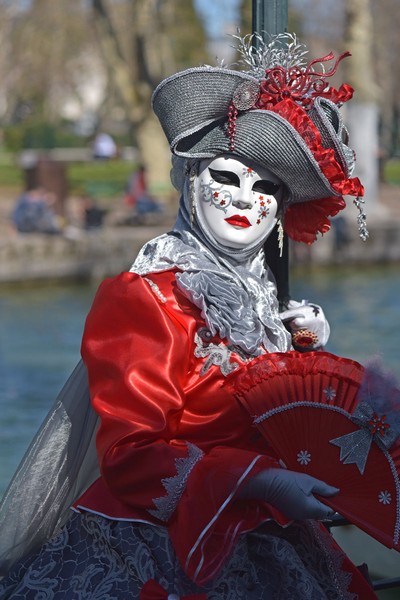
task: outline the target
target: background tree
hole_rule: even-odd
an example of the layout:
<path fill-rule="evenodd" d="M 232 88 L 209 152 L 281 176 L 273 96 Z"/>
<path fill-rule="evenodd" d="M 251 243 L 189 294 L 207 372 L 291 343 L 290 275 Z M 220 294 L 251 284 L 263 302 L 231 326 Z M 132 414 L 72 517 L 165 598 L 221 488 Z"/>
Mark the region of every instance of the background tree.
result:
<path fill-rule="evenodd" d="M 14 3 L 0 2 L 0 34 L 2 41 L 2 52 L 0 68 L 2 76 L 3 117 L 10 119 L 21 118 L 27 113 L 53 122 L 60 117 L 60 106 L 67 95 L 79 100 L 80 81 L 90 76 L 90 62 L 87 58 L 87 54 L 90 50 L 86 20 L 82 18 L 81 0 L 33 0 L 25 10 L 18 9 Z M 17 114 L 22 110 L 23 115 Z"/>
<path fill-rule="evenodd" d="M 179 69 L 209 61 L 206 49 L 206 38 L 202 22 L 195 11 L 192 0 L 47 0 L 33 0 L 23 3 L 0 0 L 0 39 L 3 45 L 0 60 L 0 75 L 2 82 L 0 93 L 0 114 L 2 125 L 36 123 L 58 125 L 63 118 L 74 118 L 87 110 L 95 111 L 99 129 L 118 122 L 124 124 L 125 139 L 137 145 L 140 159 L 148 167 L 151 183 L 164 187 L 169 178 L 170 158 L 160 126 L 152 114 L 150 103 L 152 91 L 161 79 Z"/>
<path fill-rule="evenodd" d="M 378 90 L 374 74 L 374 64 L 372 46 L 374 31 L 370 0 L 348 0 L 345 6 L 345 21 L 344 44 L 352 54 L 352 58 L 346 62 L 347 80 L 356 90 L 355 96 L 349 105 L 347 122 L 353 147 L 357 154 L 357 161 L 356 172 L 365 186 L 365 199 L 368 203 L 368 211 L 374 210 L 378 200 L 378 162 L 379 154 L 378 121 L 379 112 L 378 103 Z"/>
<path fill-rule="evenodd" d="M 400 71 L 400 37 L 398 33 L 400 29 L 400 14 L 398 0 L 371 0 L 371 10 L 374 33 L 372 40 L 372 52 L 374 67 L 374 79 L 378 88 L 378 103 L 380 111 L 380 162 L 382 167 L 384 161 L 398 153 L 399 143 L 400 99 L 400 81 L 398 75 Z M 381 179 L 383 174 L 381 169 Z"/>
<path fill-rule="evenodd" d="M 153 187 L 162 186 L 169 180 L 170 154 L 160 126 L 151 109 L 151 95 L 155 87 L 163 78 L 179 69 L 206 61 L 208 57 L 205 51 L 206 41 L 204 30 L 191 1 L 181 0 L 132 0 L 116 3 L 105 0 L 92 0 L 93 20 L 97 34 L 97 38 L 110 79 L 119 97 L 132 129 L 141 160 L 147 167 L 150 183 Z"/>

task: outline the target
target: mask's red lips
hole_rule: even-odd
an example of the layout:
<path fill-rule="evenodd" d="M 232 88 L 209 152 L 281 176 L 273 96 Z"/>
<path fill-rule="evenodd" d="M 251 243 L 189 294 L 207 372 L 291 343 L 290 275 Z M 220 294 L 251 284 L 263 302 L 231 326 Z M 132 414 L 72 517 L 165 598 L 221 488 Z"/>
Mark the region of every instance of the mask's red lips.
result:
<path fill-rule="evenodd" d="M 228 223 L 233 226 L 246 228 L 251 226 L 251 224 L 248 219 L 244 216 L 236 215 L 234 215 L 224 220 Z"/>

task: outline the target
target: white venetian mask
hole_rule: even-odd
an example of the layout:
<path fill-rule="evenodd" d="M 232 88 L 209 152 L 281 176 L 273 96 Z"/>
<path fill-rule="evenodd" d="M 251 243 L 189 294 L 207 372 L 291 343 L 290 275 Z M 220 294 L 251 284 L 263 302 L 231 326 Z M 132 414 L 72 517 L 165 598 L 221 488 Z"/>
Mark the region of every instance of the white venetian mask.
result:
<path fill-rule="evenodd" d="M 223 155 L 217 158 L 201 160 L 199 174 L 195 181 L 196 210 L 200 223 L 204 224 L 217 242 L 225 246 L 235 248 L 244 248 L 268 237 L 277 221 L 278 201 L 282 194 L 282 185 L 279 179 L 267 169 L 251 162 Z"/>

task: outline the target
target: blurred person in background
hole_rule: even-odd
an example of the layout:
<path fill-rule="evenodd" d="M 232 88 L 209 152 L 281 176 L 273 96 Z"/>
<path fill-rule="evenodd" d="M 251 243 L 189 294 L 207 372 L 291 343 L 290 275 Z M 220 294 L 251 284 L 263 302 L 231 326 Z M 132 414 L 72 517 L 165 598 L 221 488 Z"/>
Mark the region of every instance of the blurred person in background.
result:
<path fill-rule="evenodd" d="M 110 134 L 103 132 L 99 132 L 95 137 L 93 142 L 92 149 L 93 158 L 99 160 L 108 160 L 117 157 L 118 153 L 118 149 L 116 144 L 114 140 Z"/>
<path fill-rule="evenodd" d="M 163 212 L 162 208 L 160 204 L 149 191 L 146 172 L 146 167 L 142 164 L 140 164 L 137 170 L 132 173 L 128 179 L 125 192 L 124 201 L 125 206 L 129 207 L 131 213 L 128 219 L 130 221 L 140 223 L 146 220 L 146 215 L 159 214 Z"/>
<path fill-rule="evenodd" d="M 57 215 L 54 210 L 55 196 L 43 188 L 39 187 L 33 189 L 29 189 L 22 193 L 16 201 L 11 217 L 12 223 L 17 231 L 21 233 L 34 233 L 57 234 L 61 232 Z"/>

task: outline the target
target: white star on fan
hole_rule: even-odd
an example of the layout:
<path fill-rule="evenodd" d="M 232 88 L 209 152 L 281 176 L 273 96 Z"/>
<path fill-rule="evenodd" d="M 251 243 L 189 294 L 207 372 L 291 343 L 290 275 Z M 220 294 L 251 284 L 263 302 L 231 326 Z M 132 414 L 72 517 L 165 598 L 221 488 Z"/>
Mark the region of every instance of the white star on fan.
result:
<path fill-rule="evenodd" d="M 301 450 L 297 455 L 297 461 L 302 465 L 308 465 L 311 461 L 311 454 L 306 450 Z"/>
<path fill-rule="evenodd" d="M 336 390 L 332 387 L 330 386 L 323 390 L 323 392 L 328 400 L 333 400 L 336 396 Z"/>
<path fill-rule="evenodd" d="M 391 495 L 389 491 L 385 490 L 380 492 L 378 498 L 379 496 L 379 502 L 380 502 L 385 505 L 387 505 L 391 503 L 392 499 Z"/>

